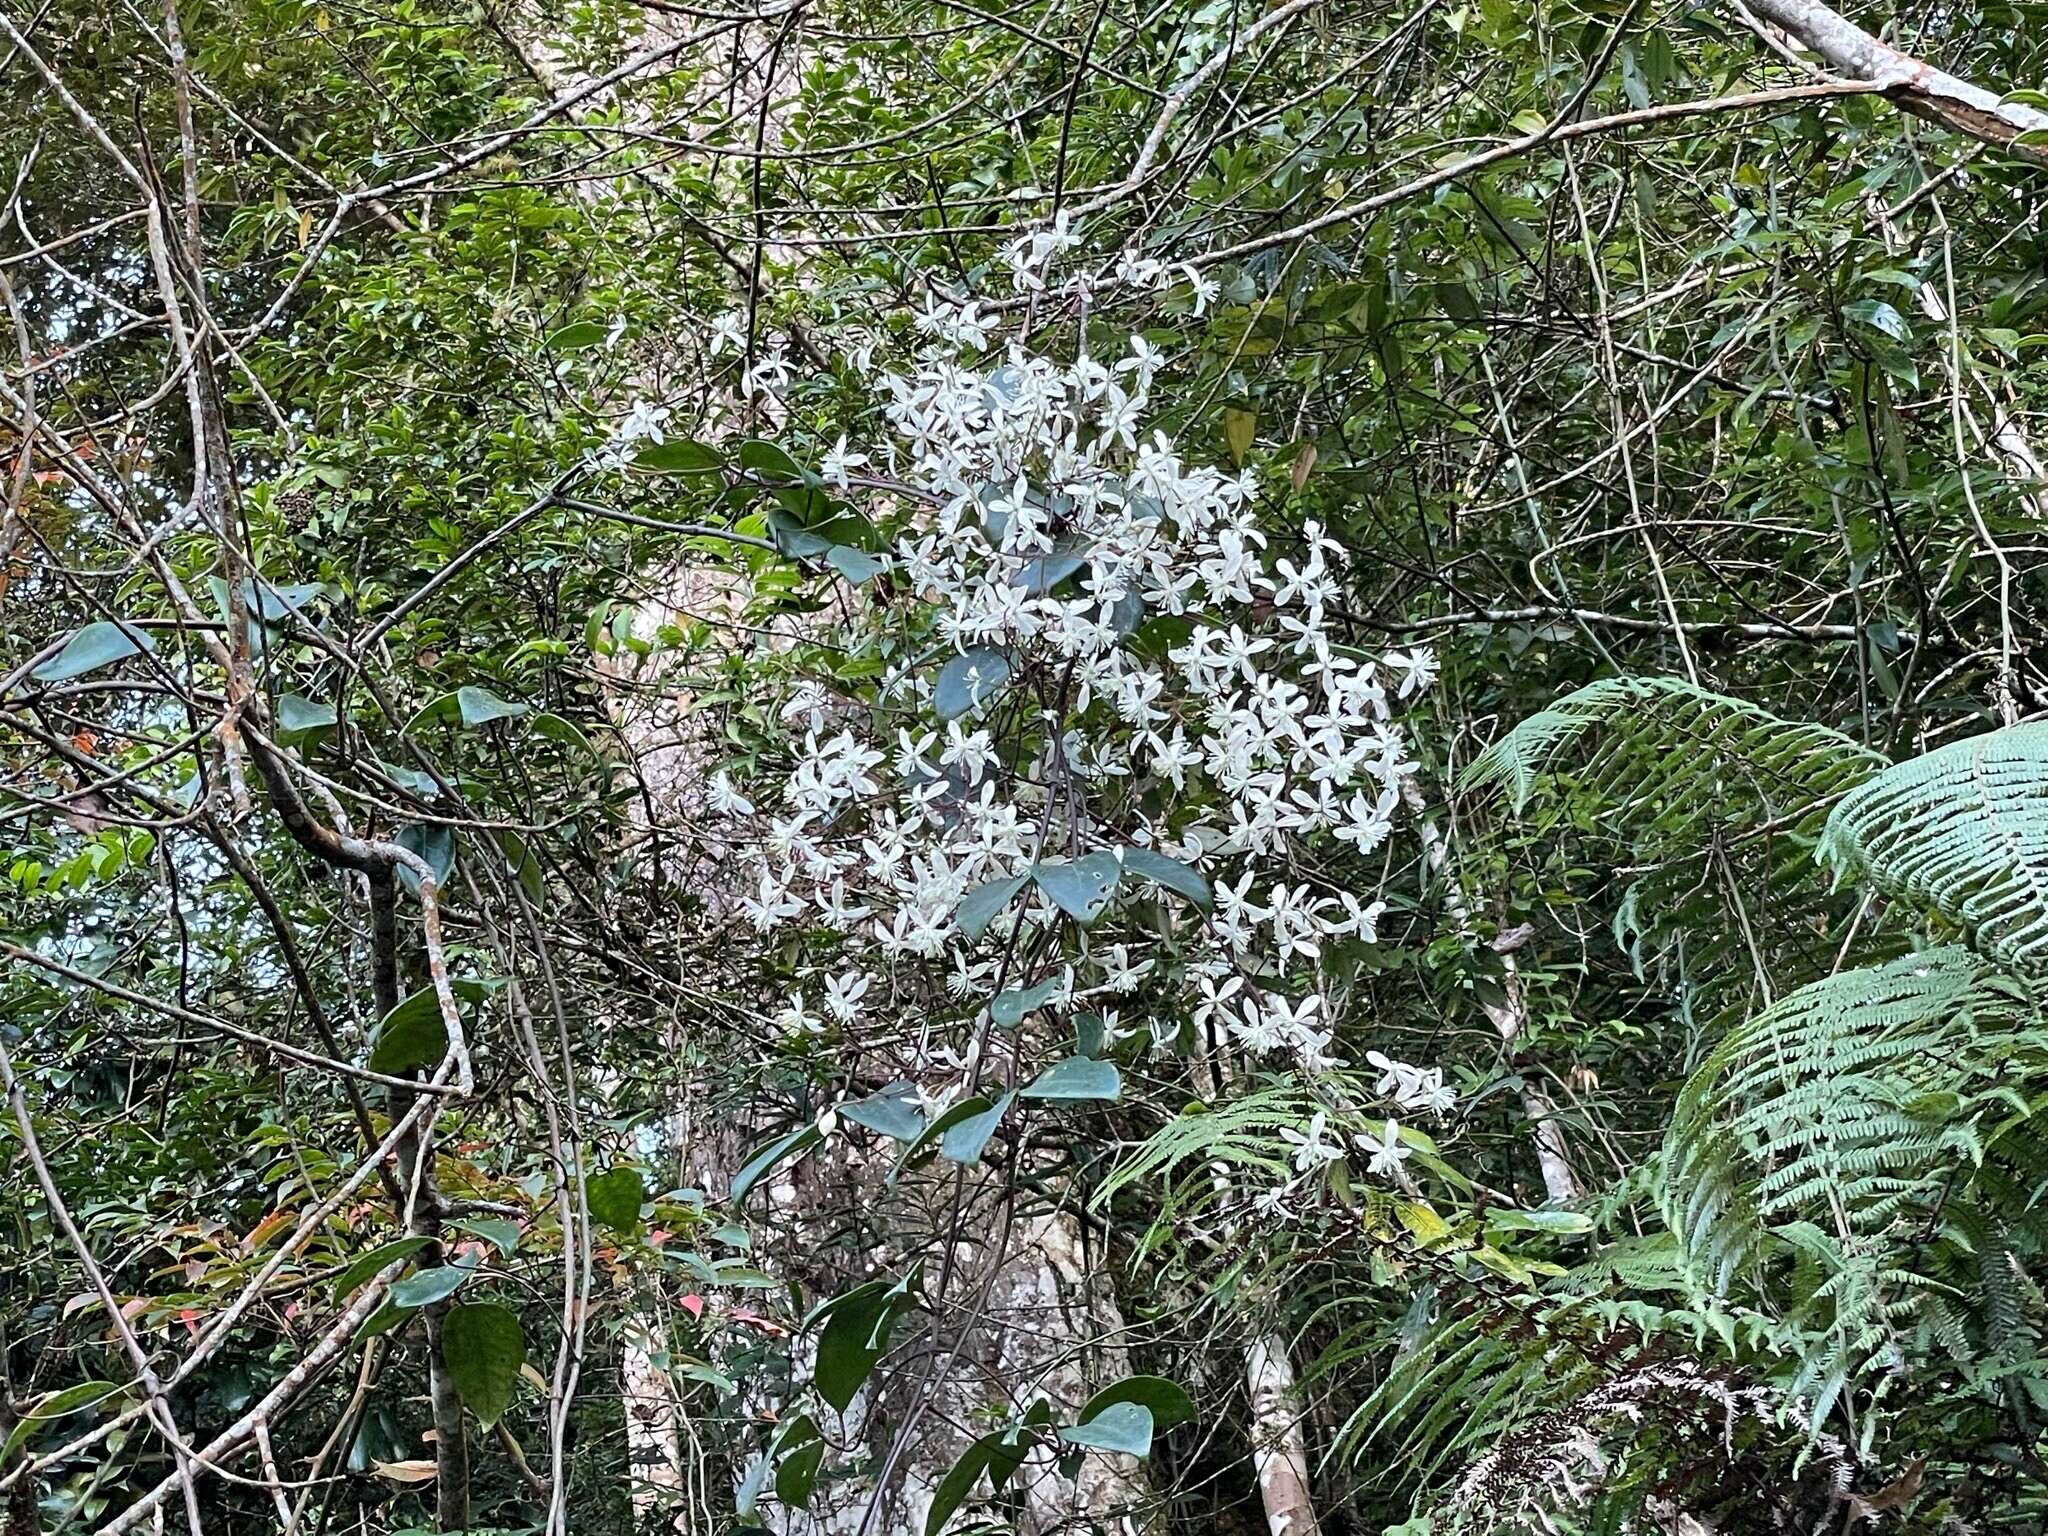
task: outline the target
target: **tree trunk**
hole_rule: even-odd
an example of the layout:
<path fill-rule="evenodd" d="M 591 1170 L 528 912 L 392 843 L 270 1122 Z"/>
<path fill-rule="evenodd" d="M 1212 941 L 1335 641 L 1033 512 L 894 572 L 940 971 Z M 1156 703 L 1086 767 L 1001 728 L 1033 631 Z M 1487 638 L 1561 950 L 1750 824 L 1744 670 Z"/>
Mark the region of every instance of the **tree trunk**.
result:
<path fill-rule="evenodd" d="M 1246 1380 L 1254 1432 L 1253 1459 L 1258 1486 L 1266 1514 L 1269 1536 L 1321 1536 L 1308 1481 L 1307 1452 L 1296 1380 L 1283 1339 L 1269 1334 L 1256 1337 L 1246 1352 Z"/>

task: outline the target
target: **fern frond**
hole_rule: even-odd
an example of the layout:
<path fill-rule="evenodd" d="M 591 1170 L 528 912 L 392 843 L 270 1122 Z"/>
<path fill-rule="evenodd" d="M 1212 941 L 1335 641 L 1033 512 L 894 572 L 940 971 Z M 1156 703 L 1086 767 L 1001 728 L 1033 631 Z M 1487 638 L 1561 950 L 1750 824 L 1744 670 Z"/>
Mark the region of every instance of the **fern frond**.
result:
<path fill-rule="evenodd" d="M 1519 810 L 1540 783 L 1555 789 L 1559 816 L 1625 851 L 1617 860 L 1638 872 L 1615 910 L 1616 941 L 1645 968 L 1646 948 L 1714 995 L 1760 969 L 1777 985 L 1819 973 L 1832 950 L 1822 939 L 1843 908 L 1814 877 L 1810 852 L 1833 801 L 1887 766 L 1882 755 L 1825 726 L 1788 721 L 1759 706 L 1665 677 L 1605 679 L 1577 690 L 1518 724 L 1472 763 L 1460 781 L 1467 788 L 1506 786 Z"/>
<path fill-rule="evenodd" d="M 2048 974 L 2048 723 L 2038 722 L 2004 728 L 1946 746 L 1892 767 L 1861 784 L 1833 809 L 1816 854 L 1840 872 L 1860 873 L 1889 895 L 1932 908 L 1965 929 L 1982 952 L 2018 970 Z"/>
<path fill-rule="evenodd" d="M 1666 801 L 1734 768 L 1761 788 L 1781 813 L 1820 800 L 1884 767 L 1884 758 L 1852 739 L 1820 725 L 1785 720 L 1758 706 L 1670 677 L 1623 677 L 1599 680 L 1569 694 L 1521 722 L 1483 752 L 1465 771 L 1460 787 L 1472 789 L 1507 783 L 1518 812 L 1565 751 L 1598 726 L 1619 737 L 1607 756 L 1636 760 L 1647 772 L 1632 790 L 1637 802 Z"/>
<path fill-rule="evenodd" d="M 1144 1141 L 1112 1169 L 1092 1197 L 1097 1209 L 1127 1186 L 1155 1178 L 1171 1179 L 1176 1170 L 1192 1160 L 1254 1169 L 1283 1176 L 1289 1167 L 1286 1144 L 1277 1133 L 1284 1128 L 1299 1128 L 1313 1113 L 1309 1099 L 1301 1089 L 1269 1088 L 1209 1106 L 1191 1106 Z"/>

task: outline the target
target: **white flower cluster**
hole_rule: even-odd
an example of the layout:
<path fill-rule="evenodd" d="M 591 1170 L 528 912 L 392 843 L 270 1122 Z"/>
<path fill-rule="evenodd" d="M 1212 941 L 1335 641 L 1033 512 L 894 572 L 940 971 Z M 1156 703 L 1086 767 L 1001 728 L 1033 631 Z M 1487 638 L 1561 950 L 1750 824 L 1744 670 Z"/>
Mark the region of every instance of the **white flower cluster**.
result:
<path fill-rule="evenodd" d="M 886 692 L 905 718 L 867 733 L 839 724 L 822 689 L 800 688 L 782 712 L 801 740 L 795 766 L 775 796 L 746 913 L 762 931 L 804 918 L 851 938 L 879 962 L 951 956 L 957 979 L 991 969 L 959 931 L 955 913 L 970 890 L 1094 850 L 1145 847 L 1210 876 L 1215 911 L 1176 946 L 1175 975 L 1189 991 L 1153 1038 L 1170 1047 L 1185 1011 L 1256 1056 L 1287 1052 L 1312 1071 L 1337 1063 L 1312 969 L 1328 939 L 1375 936 L 1382 903 L 1286 873 L 1305 840 L 1326 838 L 1368 854 L 1386 839 L 1408 761 L 1389 704 L 1428 681 L 1428 655 L 1388 656 L 1386 669 L 1342 646 L 1329 626 L 1341 549 L 1311 522 L 1290 552 L 1273 556 L 1251 513 L 1253 479 L 1185 463 L 1164 435 L 1141 430 L 1161 353 L 1140 338 L 1108 365 L 1084 356 L 1067 367 L 1019 354 L 987 373 L 936 358 L 910 376 L 887 376 L 897 506 L 914 508 L 893 549 L 894 576 L 929 606 L 931 658 L 893 678 Z M 1140 974 L 1118 945 L 1105 958 L 1084 954 L 1071 993 L 1130 990 Z M 1044 891 L 1028 885 L 990 932 L 1058 923 L 1060 910 Z M 857 1019 L 867 988 L 833 976 L 825 1012 L 844 1024 Z M 721 779 L 709 800 L 728 815 L 753 808 Z M 1152 618 L 1170 638 L 1141 647 L 1127 642 Z M 793 1029 L 817 1026 L 801 995 L 784 1018 Z M 831 455 L 835 483 L 861 458 L 840 444 Z"/>

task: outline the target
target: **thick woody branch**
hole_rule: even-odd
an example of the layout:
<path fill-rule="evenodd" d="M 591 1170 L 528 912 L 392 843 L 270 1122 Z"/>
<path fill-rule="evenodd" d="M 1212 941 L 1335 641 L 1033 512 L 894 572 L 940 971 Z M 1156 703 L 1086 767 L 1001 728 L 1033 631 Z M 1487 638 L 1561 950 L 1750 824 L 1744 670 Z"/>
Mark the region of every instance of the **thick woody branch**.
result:
<path fill-rule="evenodd" d="M 2048 143 L 2021 143 L 2021 135 L 2048 130 L 2048 114 L 2028 106 L 2005 102 L 1996 94 L 1889 46 L 1836 11 L 1813 0 L 1748 0 L 1749 9 L 1758 17 L 1783 29 L 1839 74 L 1879 86 L 1900 108 L 2041 164 L 2048 164 Z"/>

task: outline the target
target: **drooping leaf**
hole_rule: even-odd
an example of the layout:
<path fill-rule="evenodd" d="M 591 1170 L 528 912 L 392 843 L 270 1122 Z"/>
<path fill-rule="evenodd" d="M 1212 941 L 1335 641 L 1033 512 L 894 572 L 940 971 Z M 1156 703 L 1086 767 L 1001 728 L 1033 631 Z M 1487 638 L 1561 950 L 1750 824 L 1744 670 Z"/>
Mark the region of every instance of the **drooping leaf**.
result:
<path fill-rule="evenodd" d="M 1059 1102 L 1115 1102 L 1121 1095 L 1121 1074 L 1112 1062 L 1076 1055 L 1054 1064 L 1020 1092 L 1021 1097 Z"/>
<path fill-rule="evenodd" d="M 769 1449 L 776 1459 L 774 1485 L 777 1500 L 790 1510 L 801 1509 L 809 1502 L 827 1446 L 815 1421 L 809 1414 L 799 1413 L 779 1426 Z"/>
<path fill-rule="evenodd" d="M 1141 1402 L 1127 1399 L 1110 1402 L 1083 1422 L 1058 1430 L 1059 1438 L 1068 1444 L 1143 1457 L 1149 1454 L 1155 1426 L 1153 1412 Z"/>
<path fill-rule="evenodd" d="M 962 900 L 956 912 L 956 923 L 961 933 L 971 941 L 979 939 L 996 916 L 1010 904 L 1032 877 L 1027 873 L 1016 876 L 988 881 L 968 893 Z"/>
<path fill-rule="evenodd" d="M 412 994 L 393 1007 L 378 1026 L 367 1064 L 369 1070 L 392 1075 L 434 1067 L 444 1058 L 450 1042 L 436 993 L 430 985 Z"/>
<path fill-rule="evenodd" d="M 1059 908 L 1082 923 L 1092 922 L 1106 908 L 1123 871 L 1114 854 L 1098 850 L 1075 860 L 1047 860 L 1036 864 L 1031 872 L 1040 887 Z"/>
<path fill-rule="evenodd" d="M 416 1270 L 395 1282 L 388 1293 L 389 1305 L 402 1310 L 416 1309 L 432 1305 L 453 1294 L 473 1273 L 474 1266 L 456 1263 L 438 1265 Z"/>
<path fill-rule="evenodd" d="M 978 1161 L 1007 1111 L 1018 1095 L 1011 1091 L 985 1109 L 962 1117 L 944 1130 L 941 1136 L 940 1154 L 954 1163 L 970 1164 Z"/>
<path fill-rule="evenodd" d="M 831 566 L 854 585 L 861 585 L 872 579 L 882 571 L 883 563 L 873 555 L 849 545 L 835 544 L 827 551 L 826 560 Z"/>
<path fill-rule="evenodd" d="M 1151 1413 L 1154 1429 L 1165 1430 L 1196 1419 L 1197 1412 L 1193 1401 L 1185 1389 L 1170 1379 L 1154 1375 L 1133 1375 L 1104 1388 L 1089 1399 L 1077 1416 L 1077 1422 L 1087 1424 L 1110 1406 L 1120 1402 L 1132 1402 L 1142 1405 Z"/>
<path fill-rule="evenodd" d="M 338 724 L 338 714 L 332 705 L 312 700 L 295 693 L 286 693 L 278 699 L 275 711 L 278 741 L 284 746 L 296 747 L 313 740 Z"/>
<path fill-rule="evenodd" d="M 453 868 L 456 854 L 456 836 L 453 828 L 441 823 L 409 823 L 399 829 L 393 840 L 426 862 L 434 874 L 437 887 L 445 884 Z M 420 886 L 417 872 L 401 863 L 396 870 L 402 884 L 416 892 Z"/>
<path fill-rule="evenodd" d="M 110 621 L 97 621 L 81 627 L 56 655 L 34 668 L 30 675 L 35 681 L 51 683 L 71 680 L 134 655 L 154 652 L 155 644 L 147 634 L 138 628 Z"/>
<path fill-rule="evenodd" d="M 335 1282 L 334 1298 L 337 1303 L 344 1302 L 372 1276 L 391 1263 L 411 1256 L 427 1246 L 432 1239 L 422 1236 L 408 1236 L 382 1245 L 362 1255 L 349 1265 Z"/>
<path fill-rule="evenodd" d="M 837 1111 L 840 1117 L 899 1141 L 914 1141 L 925 1128 L 924 1117 L 918 1108 L 914 1087 L 907 1082 L 892 1085 L 865 1099 L 839 1105 Z"/>
<path fill-rule="evenodd" d="M 516 718 L 529 713 L 529 706 L 521 702 L 509 701 L 481 687 L 464 686 L 455 690 L 459 718 L 465 727 L 475 728 L 500 720 Z"/>
<path fill-rule="evenodd" d="M 741 1205 L 748 1194 L 766 1174 L 785 1159 L 818 1144 L 823 1136 L 814 1122 L 772 1140 L 753 1153 L 734 1176 L 730 1188 L 729 1199 L 734 1206 Z"/>
<path fill-rule="evenodd" d="M 446 1367 L 463 1400 L 486 1428 L 496 1423 L 509 1407 L 527 1354 L 523 1330 L 515 1313 L 498 1303 L 484 1302 L 453 1306 L 441 1323 L 441 1340 Z"/>
<path fill-rule="evenodd" d="M 520 1237 L 520 1229 L 517 1223 L 508 1218 L 468 1215 L 450 1218 L 444 1223 L 448 1228 L 475 1236 L 491 1243 L 504 1256 L 509 1257 L 516 1251 Z"/>
<path fill-rule="evenodd" d="M 53 1422 L 83 1411 L 128 1389 L 120 1384 L 95 1380 L 52 1391 L 37 1399 L 21 1416 L 0 1447 L 0 1470 L 13 1470 L 10 1465 L 16 1451 L 41 1429 Z"/>
<path fill-rule="evenodd" d="M 978 708 L 1002 689 L 1010 674 L 1010 663 L 1002 651 L 988 647 L 980 647 L 950 659 L 942 668 L 934 686 L 934 708 L 941 720 L 953 720 Z"/>
<path fill-rule="evenodd" d="M 914 1274 L 896 1282 L 883 1279 L 868 1282 L 819 1306 L 806 1321 L 806 1328 L 820 1327 L 813 1381 L 824 1400 L 843 1414 L 885 1350 L 897 1318 L 914 1304 Z"/>
<path fill-rule="evenodd" d="M 991 1017 L 996 1026 L 1007 1029 L 1015 1028 L 1027 1015 L 1041 1007 L 1062 989 L 1061 977 L 1054 976 L 1029 988 L 1007 990 L 996 997 L 991 1004 Z"/>
<path fill-rule="evenodd" d="M 1194 868 L 1182 861 L 1147 848 L 1128 846 L 1119 850 L 1118 856 L 1124 876 L 1147 880 L 1183 897 L 1205 912 L 1211 909 L 1212 895 L 1208 881 Z"/>
<path fill-rule="evenodd" d="M 640 1171 L 629 1165 L 620 1165 L 585 1180 L 586 1201 L 592 1218 L 615 1231 L 629 1235 L 639 1229 L 641 1208 L 646 1199 L 646 1190 Z"/>

